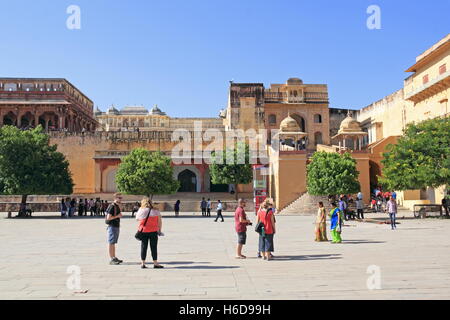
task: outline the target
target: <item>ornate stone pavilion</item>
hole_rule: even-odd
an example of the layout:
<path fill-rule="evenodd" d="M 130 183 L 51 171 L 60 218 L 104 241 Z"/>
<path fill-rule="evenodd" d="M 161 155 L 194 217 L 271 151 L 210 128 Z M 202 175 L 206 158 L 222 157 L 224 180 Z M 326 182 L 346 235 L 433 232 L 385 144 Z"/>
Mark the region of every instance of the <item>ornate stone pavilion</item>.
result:
<path fill-rule="evenodd" d="M 25 128 L 34 127 L 40 124 L 48 131 L 57 130 L 65 130 L 70 132 L 95 131 L 97 124 L 93 114 L 93 102 L 67 80 L 63 79 L 19 78 L 0 78 L 0 125 L 14 125 L 21 128 Z"/>

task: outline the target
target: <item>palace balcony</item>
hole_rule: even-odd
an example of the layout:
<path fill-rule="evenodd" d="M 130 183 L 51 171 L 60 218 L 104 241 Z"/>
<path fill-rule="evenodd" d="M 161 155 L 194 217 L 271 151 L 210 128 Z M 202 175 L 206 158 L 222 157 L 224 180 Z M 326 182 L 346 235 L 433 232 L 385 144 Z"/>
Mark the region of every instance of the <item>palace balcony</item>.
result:
<path fill-rule="evenodd" d="M 329 103 L 328 92 L 306 92 L 300 95 L 294 96 L 295 95 L 290 95 L 285 92 L 277 92 L 265 91 L 264 95 L 264 99 L 266 103 L 282 103 L 293 104 L 316 103 Z"/>
<path fill-rule="evenodd" d="M 405 93 L 405 99 L 417 103 L 434 95 L 440 92 L 449 88 L 450 86 L 450 70 L 443 73 L 437 77 L 431 80 L 425 84 L 415 89 L 414 90 L 414 86 L 410 91 Z M 411 79 L 408 78 L 405 82 L 411 83 Z"/>

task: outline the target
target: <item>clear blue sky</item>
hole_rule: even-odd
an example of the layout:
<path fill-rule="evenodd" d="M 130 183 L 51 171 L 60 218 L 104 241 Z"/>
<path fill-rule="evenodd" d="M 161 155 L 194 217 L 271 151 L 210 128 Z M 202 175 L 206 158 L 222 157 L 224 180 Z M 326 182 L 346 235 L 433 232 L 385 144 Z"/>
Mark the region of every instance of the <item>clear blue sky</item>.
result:
<path fill-rule="evenodd" d="M 326 83 L 329 87 L 331 108 L 361 108 L 401 88 L 403 79 L 408 77 L 404 70 L 415 62 L 415 57 L 450 32 L 450 0 L 415 1 L 401 0 L 291 0 L 266 1 L 262 0 L 188 0 L 172 1 L 132 0 L 128 1 L 104 0 L 34 0 L 8 1 L 0 0 L 1 7 L 0 14 L 1 39 L 0 44 L 0 76 L 17 77 L 62 77 L 68 79 L 89 97 L 104 111 L 111 103 L 121 108 L 128 104 L 143 104 L 147 107 L 157 104 L 171 116 L 217 116 L 219 109 L 226 106 L 229 81 L 242 82 L 283 83 L 290 77 L 300 77 L 306 83 Z M 367 7 L 373 3 L 381 7 L 382 30 L 370 30 L 366 27 Z M 67 7 L 73 3 L 81 7 L 81 30 L 66 29 Z"/>

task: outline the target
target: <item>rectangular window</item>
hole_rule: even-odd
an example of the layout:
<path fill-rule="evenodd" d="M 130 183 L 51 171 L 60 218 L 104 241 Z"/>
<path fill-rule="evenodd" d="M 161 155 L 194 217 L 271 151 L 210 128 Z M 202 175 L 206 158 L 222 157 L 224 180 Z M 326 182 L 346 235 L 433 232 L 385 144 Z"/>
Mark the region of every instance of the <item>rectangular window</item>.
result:
<path fill-rule="evenodd" d="M 428 74 L 424 76 L 423 77 L 423 84 L 425 84 L 429 82 L 429 78 Z"/>
<path fill-rule="evenodd" d="M 444 74 L 447 70 L 446 69 L 446 64 L 444 64 L 440 66 L 439 69 L 439 73 L 440 75 Z"/>

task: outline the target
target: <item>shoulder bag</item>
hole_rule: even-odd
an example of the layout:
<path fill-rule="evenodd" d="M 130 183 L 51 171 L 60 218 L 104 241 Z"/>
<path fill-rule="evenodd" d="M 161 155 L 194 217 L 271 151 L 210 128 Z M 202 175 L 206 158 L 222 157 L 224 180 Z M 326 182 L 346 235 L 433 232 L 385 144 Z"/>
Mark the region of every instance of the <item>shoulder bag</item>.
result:
<path fill-rule="evenodd" d="M 135 235 L 136 240 L 141 241 L 144 239 L 144 234 L 143 236 L 144 232 L 143 231 L 145 227 L 150 214 L 152 209 L 149 208 L 149 212 L 147 216 L 143 226 L 141 230 L 138 230 L 136 234 Z"/>
<path fill-rule="evenodd" d="M 259 221 L 257 225 L 255 227 L 255 231 L 260 234 L 263 235 L 264 229 L 264 223 L 261 221 Z M 272 210 L 270 207 L 266 212 L 265 218 L 267 219 L 267 216 L 270 210 L 271 212 Z"/>

